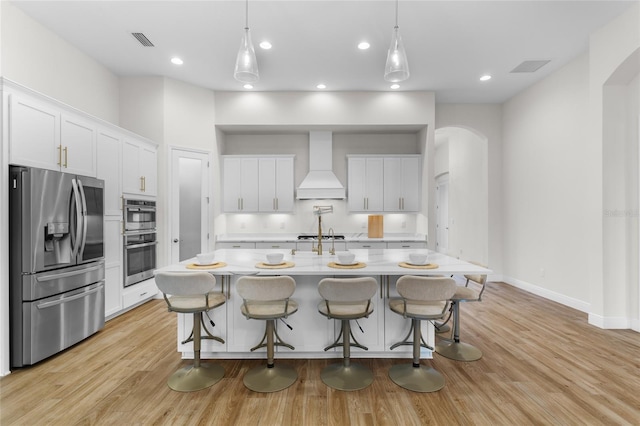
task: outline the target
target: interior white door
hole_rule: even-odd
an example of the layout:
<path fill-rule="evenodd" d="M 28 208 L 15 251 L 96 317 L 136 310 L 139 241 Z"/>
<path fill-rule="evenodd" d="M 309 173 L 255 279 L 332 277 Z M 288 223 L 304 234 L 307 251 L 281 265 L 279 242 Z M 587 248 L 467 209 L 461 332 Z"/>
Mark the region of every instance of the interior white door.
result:
<path fill-rule="evenodd" d="M 171 148 L 171 167 L 170 171 L 171 193 L 169 201 L 170 209 L 171 237 L 171 262 L 176 263 L 194 257 L 197 253 L 209 251 L 209 181 L 209 153 Z"/>
<path fill-rule="evenodd" d="M 438 252 L 447 254 L 449 243 L 449 187 L 448 174 L 438 178 L 436 186 L 437 197 L 436 200 L 436 213 L 437 217 L 436 224 L 436 249 Z"/>

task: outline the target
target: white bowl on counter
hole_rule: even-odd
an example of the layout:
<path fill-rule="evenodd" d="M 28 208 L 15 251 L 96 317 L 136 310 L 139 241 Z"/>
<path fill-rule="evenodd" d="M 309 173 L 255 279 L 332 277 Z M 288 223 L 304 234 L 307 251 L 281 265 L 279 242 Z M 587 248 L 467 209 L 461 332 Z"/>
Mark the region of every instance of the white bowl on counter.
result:
<path fill-rule="evenodd" d="M 282 263 L 284 258 L 284 254 L 282 253 L 268 253 L 266 256 L 267 260 L 267 264 L 276 265 L 276 264 L 280 264 Z"/>
<path fill-rule="evenodd" d="M 344 265 L 350 265 L 354 263 L 355 259 L 355 254 L 348 252 L 337 253 L 338 261 L 338 263 Z"/>
<path fill-rule="evenodd" d="M 414 265 L 424 265 L 428 263 L 428 256 L 427 254 L 419 253 L 410 253 L 409 256 L 410 263 Z"/>
<path fill-rule="evenodd" d="M 201 253 L 196 255 L 197 263 L 197 264 L 202 265 L 208 265 L 214 263 L 214 253 Z"/>

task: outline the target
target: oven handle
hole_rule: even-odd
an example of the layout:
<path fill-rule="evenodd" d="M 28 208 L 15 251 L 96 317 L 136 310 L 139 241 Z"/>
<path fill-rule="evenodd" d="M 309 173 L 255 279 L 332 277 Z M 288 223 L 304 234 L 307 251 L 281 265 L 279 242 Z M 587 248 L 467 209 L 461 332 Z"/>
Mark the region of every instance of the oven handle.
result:
<path fill-rule="evenodd" d="M 127 250 L 132 249 L 145 247 L 155 245 L 159 244 L 158 243 L 158 241 L 153 241 L 155 242 L 141 243 L 142 244 L 125 245 L 125 249 Z"/>
<path fill-rule="evenodd" d="M 156 208 L 152 207 L 135 207 L 125 206 L 125 208 L 127 211 L 131 211 L 154 212 L 156 211 Z"/>

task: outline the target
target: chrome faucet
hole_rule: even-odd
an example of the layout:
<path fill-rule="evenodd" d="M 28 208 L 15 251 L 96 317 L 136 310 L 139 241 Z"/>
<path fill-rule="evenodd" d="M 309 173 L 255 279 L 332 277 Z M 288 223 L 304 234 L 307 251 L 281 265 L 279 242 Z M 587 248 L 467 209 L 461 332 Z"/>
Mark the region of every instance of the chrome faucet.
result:
<path fill-rule="evenodd" d="M 332 245 L 330 251 L 329 249 L 329 253 L 332 255 L 335 255 L 335 234 L 333 228 L 329 228 L 328 234 L 329 236 L 332 240 Z"/>

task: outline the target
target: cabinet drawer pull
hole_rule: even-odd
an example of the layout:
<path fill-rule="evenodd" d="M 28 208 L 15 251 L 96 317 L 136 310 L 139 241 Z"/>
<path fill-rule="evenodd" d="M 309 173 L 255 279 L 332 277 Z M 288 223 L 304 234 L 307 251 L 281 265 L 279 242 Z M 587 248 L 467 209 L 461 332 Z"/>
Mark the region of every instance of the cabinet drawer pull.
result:
<path fill-rule="evenodd" d="M 65 146 L 63 150 L 64 152 L 64 167 L 67 168 L 68 166 L 68 147 Z"/>

